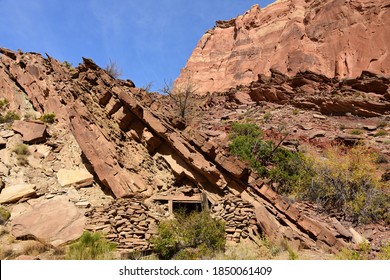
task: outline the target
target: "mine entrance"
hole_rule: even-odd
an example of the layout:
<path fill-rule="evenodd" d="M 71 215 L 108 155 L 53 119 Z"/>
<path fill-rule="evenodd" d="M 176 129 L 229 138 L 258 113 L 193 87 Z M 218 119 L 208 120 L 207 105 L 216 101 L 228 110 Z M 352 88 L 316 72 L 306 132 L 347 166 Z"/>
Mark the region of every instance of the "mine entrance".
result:
<path fill-rule="evenodd" d="M 177 202 L 173 201 L 173 205 L 172 210 L 174 212 L 179 211 L 183 211 L 187 214 L 194 212 L 201 212 L 202 210 L 202 204 L 199 202 L 194 202 L 190 203 L 186 202 Z"/>
<path fill-rule="evenodd" d="M 207 196 L 203 193 L 198 193 L 200 194 L 195 194 L 191 196 L 179 195 L 174 195 L 162 196 L 164 195 L 154 197 L 154 201 L 157 201 L 168 204 L 168 209 L 170 214 L 172 214 L 176 211 L 184 211 L 188 213 L 195 211 L 199 212 L 203 210 L 208 210 L 208 203 Z"/>

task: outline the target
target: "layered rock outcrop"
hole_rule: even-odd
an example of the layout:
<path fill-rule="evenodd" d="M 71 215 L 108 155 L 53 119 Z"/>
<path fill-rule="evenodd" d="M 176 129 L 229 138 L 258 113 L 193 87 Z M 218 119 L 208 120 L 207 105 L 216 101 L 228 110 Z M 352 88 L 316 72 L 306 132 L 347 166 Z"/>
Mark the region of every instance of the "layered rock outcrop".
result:
<path fill-rule="evenodd" d="M 329 78 L 356 78 L 365 70 L 382 75 L 389 75 L 390 71 L 390 0 L 286 0 L 276 2 L 262 9 L 257 4 L 244 14 L 228 21 L 217 21 L 216 26 L 205 33 L 194 50 L 180 76 L 176 81 L 176 85 L 187 81 L 189 75 L 201 94 L 208 92 L 220 92 L 239 85 L 248 84 L 257 79 L 258 74 L 264 74 L 270 77 L 270 68 L 292 77 L 300 72 L 310 71 L 321 74 Z"/>
<path fill-rule="evenodd" d="M 206 203 L 223 217 L 230 226 L 231 240 L 250 237 L 254 230 L 265 234 L 272 240 L 288 239 L 295 243 L 297 248 L 315 248 L 322 247 L 328 250 L 336 250 L 342 247 L 348 239 L 332 223 L 324 222 L 308 216 L 275 192 L 267 183 L 250 171 L 244 163 L 233 157 L 222 147 L 218 146 L 208 134 L 189 129 L 182 131 L 176 128 L 168 118 L 158 113 L 156 101 L 148 94 L 134 87 L 131 81 L 115 80 L 89 59 L 85 59 L 76 69 L 70 68 L 51 57 L 45 58 L 38 54 L 28 53 L 17 53 L 0 48 L 2 54 L 0 66 L 0 78 L 1 97 L 9 99 L 11 108 L 20 108 L 25 102 L 20 102 L 19 93 L 27 96 L 34 109 L 41 114 L 55 112 L 58 120 L 57 126 L 73 134 L 83 154 L 85 164 L 94 176 L 94 181 L 112 192 L 114 198 L 123 198 L 107 206 L 91 211 L 91 218 L 98 220 L 90 225 L 102 229 L 106 228 L 111 238 L 119 243 L 121 248 L 131 250 L 138 248 L 149 249 L 148 243 L 140 240 L 153 233 L 153 227 L 142 225 L 138 216 L 149 211 L 144 200 L 162 191 L 183 187 L 194 191 L 186 191 L 185 198 L 191 198 L 191 193 L 202 194 L 206 199 Z M 125 221 L 129 211 L 133 212 L 137 228 Z M 243 218 L 245 211 L 249 218 L 242 223 L 236 222 Z M 153 216 L 148 225 L 157 223 L 157 219 Z M 114 213 L 113 208 L 122 210 Z M 228 194 L 239 198 L 229 198 Z M 134 214 L 141 207 L 140 213 Z M 136 195 L 140 198 L 132 199 Z"/>
<path fill-rule="evenodd" d="M 290 104 L 298 108 L 320 112 L 326 115 L 341 115 L 350 114 L 363 117 L 385 116 L 390 114 L 390 79 L 365 71 L 357 78 L 340 80 L 336 78 L 330 79 L 322 75 L 309 72 L 299 72 L 297 75 L 290 77 L 272 69 L 270 78 L 263 75 L 259 75 L 258 80 L 253 82 L 248 86 L 240 86 L 233 90 L 235 97 L 238 102 L 247 103 L 247 100 L 257 102 L 266 101 L 281 104 Z"/>

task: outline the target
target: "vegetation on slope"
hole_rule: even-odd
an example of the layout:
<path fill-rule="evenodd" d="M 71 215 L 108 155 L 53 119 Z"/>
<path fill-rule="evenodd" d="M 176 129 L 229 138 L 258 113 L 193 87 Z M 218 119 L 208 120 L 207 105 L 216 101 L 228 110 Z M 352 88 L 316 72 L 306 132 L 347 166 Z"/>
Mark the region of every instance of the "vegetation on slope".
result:
<path fill-rule="evenodd" d="M 342 147 L 330 147 L 321 154 L 309 153 L 305 154 L 288 150 L 275 144 L 271 141 L 264 141 L 262 131 L 254 124 L 243 124 L 233 123 L 230 137 L 230 152 L 244 160 L 260 175 L 268 177 L 280 184 L 279 192 L 301 199 L 306 199 L 318 203 L 325 211 L 336 210 L 344 214 L 346 218 L 357 224 L 380 221 L 390 222 L 390 214 L 388 210 L 390 206 L 390 196 L 386 194 L 377 175 L 374 154 L 361 145 L 349 149 Z"/>
<path fill-rule="evenodd" d="M 188 215 L 184 212 L 180 211 L 175 215 L 175 219 L 162 221 L 159 225 L 158 230 L 158 235 L 153 241 L 154 248 L 160 259 L 192 259 L 209 258 L 218 252 L 224 249 L 225 245 L 225 226 L 223 222 L 212 218 L 207 211 L 197 212 L 193 212 Z"/>
<path fill-rule="evenodd" d="M 108 242 L 100 233 L 92 233 L 86 230 L 79 239 L 79 240 L 70 245 L 65 259 L 74 260 L 96 260 L 113 259 L 113 253 L 116 248 L 116 244 Z"/>

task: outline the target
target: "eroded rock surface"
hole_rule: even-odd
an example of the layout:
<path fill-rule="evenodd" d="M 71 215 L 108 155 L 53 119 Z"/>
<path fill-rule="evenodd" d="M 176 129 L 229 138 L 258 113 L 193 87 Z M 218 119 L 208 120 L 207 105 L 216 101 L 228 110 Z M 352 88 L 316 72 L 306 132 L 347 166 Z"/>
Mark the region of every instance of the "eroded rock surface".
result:
<path fill-rule="evenodd" d="M 244 85 L 256 80 L 259 74 L 270 76 L 270 68 L 291 76 L 300 72 L 309 71 L 319 73 L 329 78 L 354 78 L 360 76 L 363 70 L 386 76 L 390 71 L 390 58 L 389 54 L 390 40 L 390 2 L 386 0 L 289 0 L 278 1 L 264 8 L 255 5 L 243 15 L 227 21 L 217 21 L 216 26 L 205 33 L 198 43 L 176 83 L 186 82 L 188 75 L 197 86 L 199 93 L 203 94 L 207 92 L 220 92 L 239 85 Z"/>
<path fill-rule="evenodd" d="M 100 207 L 88 200 L 80 200 L 80 190 L 67 189 L 71 202 L 83 209 L 92 206 L 89 217 L 92 221 L 89 228 L 110 234 L 110 239 L 119 243 L 122 250 L 149 249 L 149 244 L 142 239 L 148 240 L 154 231 L 140 221 L 149 206 L 141 201 L 163 192 L 183 187 L 195 190 L 205 196 L 207 200 L 226 221 L 229 225 L 230 239 L 236 241 L 242 238 L 254 238 L 255 234 L 265 233 L 274 240 L 287 239 L 293 241 L 297 248 L 322 248 L 331 252 L 342 247 L 346 239 L 333 224 L 308 215 L 276 193 L 271 185 L 257 177 L 246 164 L 231 156 L 225 148 L 227 135 L 222 120 L 228 120 L 246 111 L 230 111 L 217 120 L 218 112 L 213 112 L 213 119 L 207 124 L 208 130 L 187 129 L 183 131 L 177 128 L 168 114 L 159 113 L 160 103 L 150 95 L 135 87 L 131 81 L 115 80 L 88 58 L 76 68 L 69 68 L 53 58 L 31 53 L 13 53 L 1 48 L 0 87 L 10 90 L 16 88 L 29 98 L 34 109 L 41 115 L 48 112 L 56 112 L 56 128 L 64 139 L 72 137 L 78 142 L 69 141 L 73 146 L 69 147 L 58 139 L 48 141 L 45 146 L 34 146 L 32 157 L 39 161 L 33 165 L 50 179 L 49 191 L 52 184 L 60 187 L 48 193 L 41 187 L 39 193 L 45 193 L 48 205 L 64 193 L 56 174 L 63 169 L 87 166 L 94 177 L 94 182 L 118 199 L 107 206 Z M 46 238 L 53 244 L 59 244 L 66 239 L 55 223 L 51 229 L 32 229 L 42 221 L 29 215 L 31 226 L 23 226 L 20 216 L 12 217 L 13 233 L 19 237 L 30 234 L 38 238 Z M 242 104 L 246 109 L 260 102 L 252 92 L 258 87 L 254 84 L 241 90 Z M 15 96 L 3 96 L 10 100 L 10 107 L 20 108 L 21 100 Z M 137 229 L 126 220 L 129 216 L 128 212 L 135 212 L 140 206 L 142 211 L 131 217 L 137 225 Z M 22 136 L 16 134 L 6 138 L 8 147 Z M 238 106 L 236 100 L 241 97 L 233 93 L 224 95 L 224 103 L 228 97 Z M 288 83 L 297 83 L 279 74 L 279 80 Z M 67 155 L 75 151 L 81 159 L 75 160 Z M 78 217 L 77 212 L 71 206 L 69 217 Z M 30 169 L 28 180 L 34 181 L 34 169 Z M 60 208 L 47 213 L 65 214 Z M 154 215 L 148 224 L 156 224 L 158 219 Z M 50 162 L 50 167 L 43 168 L 42 163 Z M 82 223 L 76 222 L 77 233 Z M 317 113 L 321 121 L 328 119 Z M 365 82 L 363 88 L 373 88 Z M 120 212 L 111 211 L 120 207 Z M 298 83 L 297 88 L 306 84 Z M 138 196 L 136 202 L 131 198 Z M 313 80 L 321 85 L 322 81 Z M 213 101 L 209 99 L 210 108 Z M 7 164 L 13 165 L 10 159 Z"/>
<path fill-rule="evenodd" d="M 76 239 L 83 233 L 86 219 L 73 203 L 69 202 L 69 199 L 65 196 L 40 201 L 32 205 L 32 208 L 27 210 L 12 220 L 11 227 L 11 232 L 16 238 L 31 237 L 43 242 L 57 246 Z"/>

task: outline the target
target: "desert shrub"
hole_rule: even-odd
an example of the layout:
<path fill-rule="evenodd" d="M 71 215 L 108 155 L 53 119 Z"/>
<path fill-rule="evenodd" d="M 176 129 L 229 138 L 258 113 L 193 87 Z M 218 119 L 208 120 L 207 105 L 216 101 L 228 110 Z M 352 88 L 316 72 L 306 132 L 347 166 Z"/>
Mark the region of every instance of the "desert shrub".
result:
<path fill-rule="evenodd" d="M 382 220 L 390 222 L 390 215 L 387 210 L 390 206 L 390 197 L 381 188 L 378 177 L 376 174 L 375 159 L 368 149 L 362 146 L 357 146 L 345 152 L 341 151 L 340 147 L 334 147 L 327 150 L 322 157 L 317 155 L 311 157 L 311 167 L 313 170 L 313 175 L 310 184 L 305 188 L 301 188 L 301 195 L 309 200 L 316 201 L 323 209 L 328 210 L 336 209 L 344 213 L 344 215 L 356 223 L 361 223 L 372 222 Z"/>
<path fill-rule="evenodd" d="M 382 220 L 390 224 L 390 214 L 387 210 L 390 206 L 390 197 L 381 187 L 375 164 L 376 156 L 363 146 L 359 146 L 343 150 L 339 147 L 333 147 L 326 150 L 322 155 L 311 153 L 304 154 L 290 151 L 276 145 L 271 141 L 261 140 L 262 132 L 255 124 L 236 124 L 232 125 L 229 148 L 231 153 L 248 162 L 253 169 L 260 175 L 269 177 L 275 182 L 279 182 L 278 192 L 287 195 L 291 195 L 297 198 L 316 202 L 325 211 L 336 210 L 355 223 L 362 223 L 373 222 Z"/>
<path fill-rule="evenodd" d="M 383 246 L 382 246 L 378 255 L 379 258 L 385 260 L 390 260 L 390 242 L 386 242 L 388 243 Z"/>
<path fill-rule="evenodd" d="M 293 115 L 297 115 L 301 112 L 300 111 L 298 108 L 294 108 L 292 111 Z"/>
<path fill-rule="evenodd" d="M 293 152 L 281 147 L 276 146 L 272 141 L 268 141 L 262 140 L 262 131 L 254 124 L 243 124 L 233 123 L 231 129 L 229 149 L 232 154 L 238 156 L 243 160 L 247 161 L 252 168 L 260 175 L 266 175 L 275 181 L 280 183 L 281 187 L 280 191 L 284 193 L 287 192 L 292 192 L 293 188 L 302 181 L 307 181 L 310 171 L 306 166 L 305 158 L 302 153 Z"/>
<path fill-rule="evenodd" d="M 107 241 L 101 234 L 97 233 L 92 233 L 86 230 L 79 239 L 79 240 L 70 245 L 69 249 L 66 255 L 66 259 L 73 260 L 96 260 L 113 259 L 113 252 L 116 248 L 116 244 Z"/>
<path fill-rule="evenodd" d="M 172 82 L 165 82 L 165 86 L 160 90 L 172 99 L 175 105 L 174 109 L 176 110 L 175 114 L 182 119 L 187 120 L 195 112 L 193 112 L 195 105 L 195 97 L 197 89 L 195 84 L 192 80 L 190 74 L 183 83 L 179 84 L 174 87 Z"/>
<path fill-rule="evenodd" d="M 342 130 L 342 131 L 346 129 L 346 125 L 344 124 L 340 124 L 339 129 Z"/>
<path fill-rule="evenodd" d="M 272 257 L 269 250 L 265 245 L 261 244 L 261 240 L 256 240 L 256 243 L 255 243 L 249 239 L 245 239 L 240 241 L 239 243 L 230 243 L 226 245 L 225 252 L 221 252 L 216 254 L 213 258 L 215 260 L 257 260 L 261 259 L 268 260 Z"/>
<path fill-rule="evenodd" d="M 40 120 L 46 123 L 50 123 L 51 124 L 55 122 L 56 115 L 53 113 L 49 113 L 42 115 L 40 118 Z"/>
<path fill-rule="evenodd" d="M 16 113 L 12 111 L 8 111 L 5 115 L 0 115 L 0 123 L 11 123 L 16 120 L 20 120 L 20 116 Z"/>
<path fill-rule="evenodd" d="M 24 119 L 27 120 L 36 120 L 36 118 L 35 114 L 28 112 L 30 113 L 26 113 L 24 116 Z"/>
<path fill-rule="evenodd" d="M 375 154 L 375 160 L 374 160 L 376 164 L 385 164 L 389 162 L 387 158 L 384 154 L 380 153 L 376 153 L 378 154 Z"/>
<path fill-rule="evenodd" d="M 27 145 L 21 143 L 19 144 L 18 144 L 14 147 L 12 151 L 18 155 L 29 155 L 30 153 Z"/>
<path fill-rule="evenodd" d="M 22 250 L 22 254 L 25 255 L 36 256 L 40 254 L 51 250 L 51 246 L 48 244 L 42 243 L 38 241 L 32 240 L 28 240 L 23 243 Z"/>
<path fill-rule="evenodd" d="M 14 252 L 11 247 L 5 246 L 0 246 L 0 260 L 12 259 L 14 256 Z"/>
<path fill-rule="evenodd" d="M 151 90 L 153 86 L 153 82 L 149 82 L 147 83 L 141 87 L 141 89 L 148 93 L 151 93 Z"/>
<path fill-rule="evenodd" d="M 65 60 L 64 62 L 63 60 L 63 65 L 69 69 L 73 68 L 73 67 L 72 63 L 69 62 Z"/>
<path fill-rule="evenodd" d="M 348 248 L 344 248 L 334 257 L 339 260 L 362 260 L 362 258 L 360 254 L 357 250 L 347 249 Z"/>
<path fill-rule="evenodd" d="M 185 212 L 181 211 L 175 214 L 175 219 L 163 221 L 160 224 L 158 230 L 158 236 L 152 240 L 154 249 L 161 259 L 197 259 L 209 256 L 216 252 L 224 249 L 225 243 L 225 227 L 223 221 L 218 221 L 212 218 L 207 211 L 197 212 L 193 212 L 189 214 L 185 214 Z"/>
<path fill-rule="evenodd" d="M 122 74 L 122 72 L 119 68 L 116 62 L 115 62 L 110 59 L 110 60 L 109 64 L 105 67 L 105 71 L 112 77 L 115 79 L 118 79 Z"/>
<path fill-rule="evenodd" d="M 383 120 L 382 120 L 378 122 L 377 127 L 380 128 L 384 128 L 388 125 L 387 121 Z"/>
<path fill-rule="evenodd" d="M 303 153 L 297 152 L 293 152 L 287 149 L 279 148 L 274 153 L 272 156 L 273 168 L 269 170 L 269 177 L 274 181 L 279 183 L 278 191 L 283 194 L 291 194 L 295 195 L 300 193 L 302 187 L 309 184 L 313 175 L 313 171 L 308 160 Z"/>
<path fill-rule="evenodd" d="M 380 129 L 382 130 L 378 130 L 374 135 L 374 137 L 379 137 L 388 135 L 388 132 L 386 130 Z"/>
<path fill-rule="evenodd" d="M 263 115 L 263 119 L 266 121 L 269 121 L 272 117 L 272 113 L 271 112 L 267 112 Z"/>
<path fill-rule="evenodd" d="M 359 129 L 352 129 L 350 132 L 351 135 L 361 135 L 362 133 L 363 132 Z"/>
<path fill-rule="evenodd" d="M 229 149 L 232 154 L 238 156 L 243 160 L 248 162 L 252 168 L 256 170 L 259 175 L 263 175 L 266 173 L 266 169 L 264 165 L 264 161 L 262 160 L 265 156 L 269 155 L 273 148 L 273 147 L 270 141 L 265 141 L 261 140 L 262 135 L 262 131 L 255 124 L 249 123 L 241 124 L 237 123 L 233 123 L 231 128 Z"/>
<path fill-rule="evenodd" d="M 10 102 L 6 99 L 0 99 L 0 110 L 2 110 L 8 107 L 9 103 Z"/>
<path fill-rule="evenodd" d="M 13 152 L 16 154 L 17 163 L 22 166 L 24 166 L 28 164 L 28 161 L 27 156 L 30 155 L 30 152 L 27 145 L 20 143 L 15 146 L 12 151 Z"/>
<path fill-rule="evenodd" d="M 344 248 L 336 255 L 336 259 L 343 260 L 365 260 L 369 259 L 369 255 L 371 251 L 371 245 L 367 242 L 363 242 L 359 244 L 358 243 L 358 248 L 357 250 L 348 248 Z"/>
<path fill-rule="evenodd" d="M 0 206 L 0 225 L 4 224 L 10 217 L 10 212 L 6 209 Z"/>

